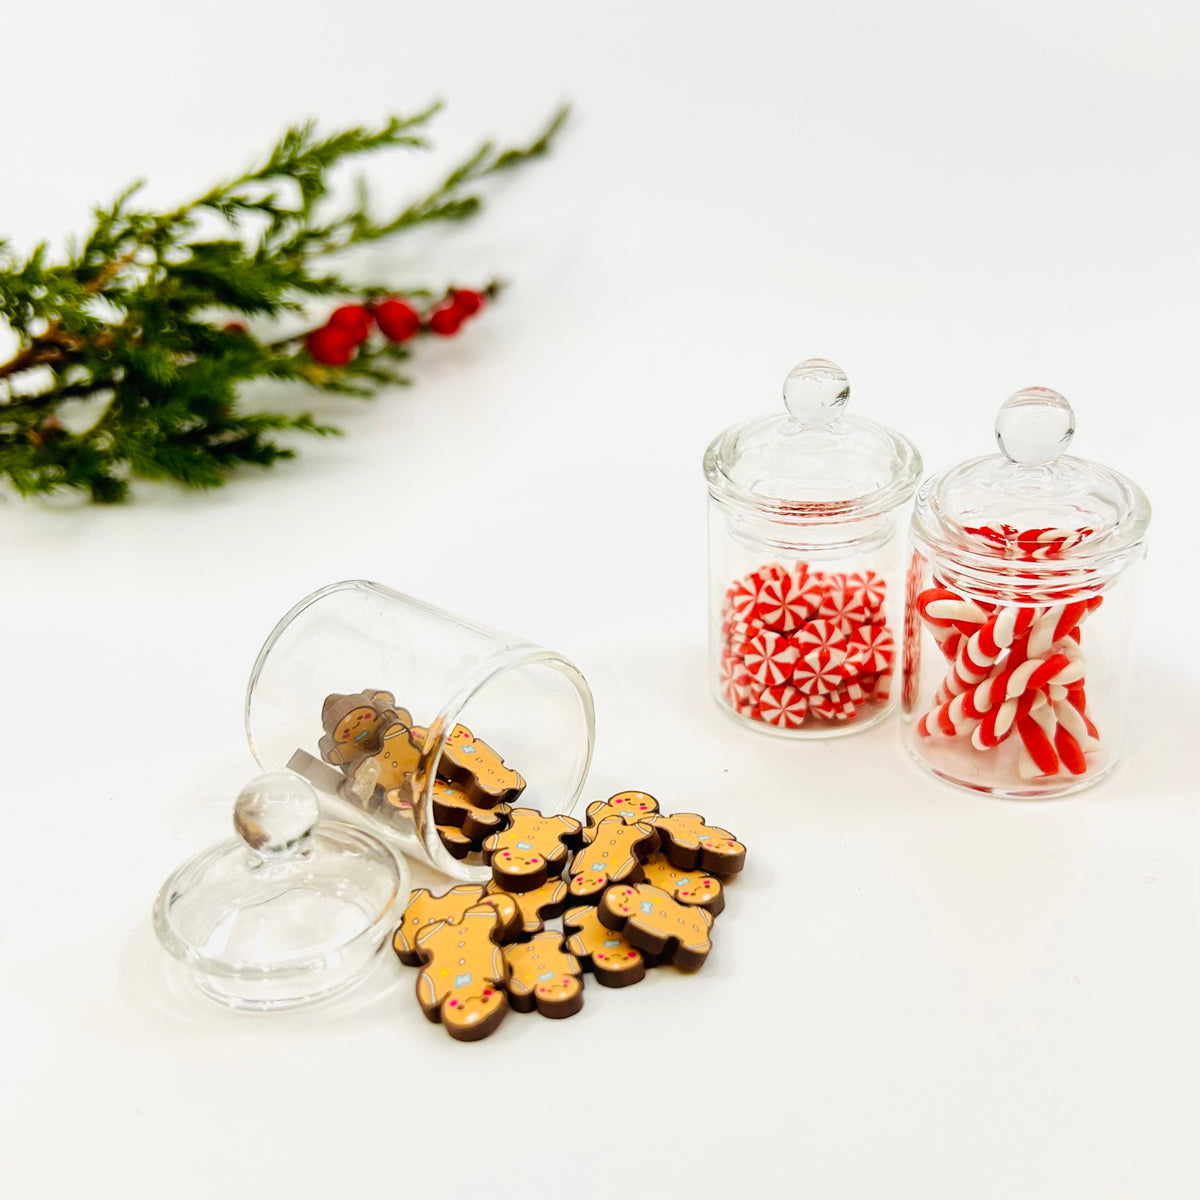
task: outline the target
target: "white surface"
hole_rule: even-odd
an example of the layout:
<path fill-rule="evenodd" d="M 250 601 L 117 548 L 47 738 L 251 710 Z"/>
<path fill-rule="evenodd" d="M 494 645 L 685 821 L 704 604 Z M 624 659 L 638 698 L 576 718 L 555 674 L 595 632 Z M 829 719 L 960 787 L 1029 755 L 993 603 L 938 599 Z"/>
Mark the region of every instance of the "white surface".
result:
<path fill-rule="evenodd" d="M 2 11 L 0 226 L 22 245 L 82 227 L 88 207 L 140 174 L 163 203 L 187 196 L 258 152 L 288 119 L 366 120 L 446 95 L 437 162 L 400 159 L 384 174 L 402 190 L 428 178 L 483 130 L 522 136 L 563 96 L 577 111 L 555 159 L 506 184 L 479 225 L 387 252 L 397 279 L 469 279 L 496 269 L 517 285 L 456 343 L 421 348 L 415 390 L 331 409 L 349 435 L 206 498 L 150 489 L 123 511 L 2 506 L 6 854 L 0 877 L 0 1191 L 9 1196 L 664 1196 L 705 1193 L 940 1200 L 1194 1197 L 1200 1189 L 1200 815 L 1196 786 L 1197 652 L 1189 615 L 1195 575 L 1197 40 L 1195 5 L 1126 0 L 951 4 L 507 5 L 62 3 L 54 9 L 7 0 Z M 181 858 L 228 832 L 232 800 L 252 767 L 240 730 L 242 687 L 260 641 L 293 600 L 323 582 L 358 574 L 558 646 L 579 662 L 595 688 L 600 736 L 590 797 L 635 785 L 732 826 L 752 848 L 701 976 L 659 972 L 630 992 L 588 987 L 585 1012 L 562 1024 L 514 1015 L 489 1042 L 461 1047 L 423 1019 L 393 961 L 340 1009 L 267 1019 L 237 1018 L 174 991 L 148 921 L 155 889 Z M 1130 705 L 1135 743 L 1119 776 L 1076 800 L 1042 805 L 985 802 L 927 782 L 899 757 L 893 726 L 830 745 L 784 745 L 727 724 L 704 694 L 704 497 L 699 461 L 708 438 L 735 419 L 773 408 L 792 363 L 819 353 L 849 370 L 859 410 L 896 423 L 918 441 L 930 469 L 989 448 L 994 407 L 1015 387 L 1044 382 L 1067 393 L 1080 415 L 1076 451 L 1120 466 L 1149 489 L 1157 511 Z"/>

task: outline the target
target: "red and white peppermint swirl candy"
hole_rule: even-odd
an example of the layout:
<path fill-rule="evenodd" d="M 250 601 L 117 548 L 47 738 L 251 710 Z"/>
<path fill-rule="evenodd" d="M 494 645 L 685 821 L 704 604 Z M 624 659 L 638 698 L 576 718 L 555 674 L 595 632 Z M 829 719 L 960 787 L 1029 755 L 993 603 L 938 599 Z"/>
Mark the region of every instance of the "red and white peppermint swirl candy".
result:
<path fill-rule="evenodd" d="M 789 685 L 765 688 L 759 701 L 760 720 L 779 727 L 793 729 L 802 726 L 808 714 L 808 700 L 796 689 Z"/>
<path fill-rule="evenodd" d="M 726 636 L 725 643 L 729 654 L 744 655 L 747 644 L 765 630 L 765 626 L 760 622 L 752 620 L 735 624 Z"/>
<path fill-rule="evenodd" d="M 766 687 L 790 682 L 797 657 L 797 649 L 790 639 L 783 635 L 769 630 L 764 630 L 747 643 L 742 653 L 743 660 L 751 678 Z"/>
<path fill-rule="evenodd" d="M 818 611 L 818 617 L 827 621 L 845 634 L 869 619 L 868 611 L 859 593 L 850 590 L 844 587 L 826 589 Z"/>
<path fill-rule="evenodd" d="M 884 702 L 890 699 L 893 673 L 890 671 L 879 674 L 872 687 L 868 689 L 865 678 L 862 682 L 868 697 Z"/>
<path fill-rule="evenodd" d="M 738 619 L 746 619 L 751 615 L 757 599 L 757 587 L 750 585 L 747 581 L 739 579 L 734 581 L 727 590 L 725 598 L 725 608 Z"/>
<path fill-rule="evenodd" d="M 825 648 L 811 650 L 800 658 L 793 667 L 792 679 L 796 687 L 807 696 L 831 693 L 844 683 L 846 678 L 844 668 L 845 654 L 843 650 L 830 650 Z"/>
<path fill-rule="evenodd" d="M 825 619 L 817 619 L 808 623 L 794 635 L 793 640 L 801 657 L 815 650 L 828 650 L 836 652 L 844 659 L 848 644 L 846 637 L 834 623 Z"/>
<path fill-rule="evenodd" d="M 859 674 L 877 674 L 890 670 L 894 657 L 894 639 L 885 624 L 870 623 L 859 626 L 852 630 L 847 639 L 848 649 L 848 665 L 851 658 L 862 665 Z"/>
<path fill-rule="evenodd" d="M 854 716 L 859 708 L 866 700 L 866 696 L 861 686 L 855 682 L 851 681 L 844 684 L 833 692 L 829 697 L 833 710 L 833 719 L 839 721 L 848 720 Z"/>
<path fill-rule="evenodd" d="M 835 702 L 830 694 L 821 694 L 809 697 L 809 715 L 824 720 L 830 721 L 835 720 L 840 706 Z"/>
<path fill-rule="evenodd" d="M 876 621 L 882 620 L 882 610 L 886 595 L 886 581 L 873 571 L 867 570 L 860 573 L 847 575 L 845 586 L 847 591 L 854 593 L 867 613 L 869 620 Z"/>
<path fill-rule="evenodd" d="M 807 619 L 811 611 L 809 603 L 798 582 L 788 573 L 780 578 L 766 581 L 759 591 L 754 611 L 758 619 L 766 626 L 778 632 L 792 633 Z"/>

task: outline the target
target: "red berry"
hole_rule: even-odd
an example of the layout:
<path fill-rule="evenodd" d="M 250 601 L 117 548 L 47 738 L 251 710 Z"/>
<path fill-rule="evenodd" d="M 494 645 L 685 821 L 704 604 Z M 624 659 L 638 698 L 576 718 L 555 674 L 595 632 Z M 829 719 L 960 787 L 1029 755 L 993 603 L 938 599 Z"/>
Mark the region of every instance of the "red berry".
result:
<path fill-rule="evenodd" d="M 429 317 L 427 323 L 430 331 L 441 336 L 451 336 L 457 333 L 464 318 L 464 314 L 453 304 L 437 308 Z"/>
<path fill-rule="evenodd" d="M 419 314 L 406 303 L 395 299 L 387 299 L 374 307 L 374 316 L 379 328 L 386 338 L 394 342 L 401 342 L 411 339 L 419 330 L 421 324 Z"/>
<path fill-rule="evenodd" d="M 328 319 L 328 325 L 343 330 L 353 338 L 355 345 L 362 343 L 369 336 L 373 319 L 367 308 L 361 305 L 345 305 L 334 310 Z"/>
<path fill-rule="evenodd" d="M 338 366 L 348 364 L 355 355 L 357 343 L 352 335 L 343 328 L 331 325 L 327 325 L 307 334 L 306 346 L 309 353 L 316 361 L 327 365 Z"/>
<path fill-rule="evenodd" d="M 223 331 L 229 334 L 237 334 L 246 335 L 248 332 L 247 327 L 242 323 L 238 321 L 230 321 L 223 327 Z"/>
<path fill-rule="evenodd" d="M 485 298 L 478 292 L 471 290 L 464 290 L 458 289 L 451 291 L 452 303 L 464 317 L 472 316 L 482 308 Z"/>

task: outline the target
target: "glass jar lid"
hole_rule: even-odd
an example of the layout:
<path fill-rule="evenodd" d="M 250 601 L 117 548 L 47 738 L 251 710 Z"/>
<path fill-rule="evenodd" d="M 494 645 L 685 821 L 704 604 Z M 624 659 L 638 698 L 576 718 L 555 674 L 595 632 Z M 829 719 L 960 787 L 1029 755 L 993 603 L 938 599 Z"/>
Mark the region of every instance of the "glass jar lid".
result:
<path fill-rule="evenodd" d="M 1017 571 L 1027 582 L 1050 581 L 1061 590 L 1098 585 L 1142 554 L 1150 515 L 1150 501 L 1136 484 L 1113 468 L 1066 454 L 1075 431 L 1074 411 L 1064 397 L 1050 388 L 1034 387 L 1015 392 L 1001 405 L 995 421 L 995 437 L 1001 453 L 972 459 L 930 478 L 920 489 L 913 517 L 914 537 L 934 551 L 958 560 L 967 575 Z"/>
<path fill-rule="evenodd" d="M 277 1009 L 317 1001 L 352 984 L 371 964 L 392 928 L 395 901 L 408 893 L 407 869 L 382 842 L 354 826 L 321 819 L 316 793 L 307 781 L 289 771 L 263 775 L 246 784 L 234 807 L 235 838 L 219 843 L 182 864 L 161 888 L 154 909 L 155 930 L 164 947 L 190 969 L 194 983 L 206 994 L 234 1008 Z"/>
<path fill-rule="evenodd" d="M 810 359 L 795 367 L 783 382 L 785 411 L 753 419 L 726 430 L 709 445 L 703 462 L 710 494 L 718 503 L 792 523 L 813 524 L 872 516 L 891 510 L 909 501 L 921 472 L 921 459 L 914 445 L 901 434 L 871 420 L 844 412 L 851 392 L 843 369 L 828 360 Z"/>

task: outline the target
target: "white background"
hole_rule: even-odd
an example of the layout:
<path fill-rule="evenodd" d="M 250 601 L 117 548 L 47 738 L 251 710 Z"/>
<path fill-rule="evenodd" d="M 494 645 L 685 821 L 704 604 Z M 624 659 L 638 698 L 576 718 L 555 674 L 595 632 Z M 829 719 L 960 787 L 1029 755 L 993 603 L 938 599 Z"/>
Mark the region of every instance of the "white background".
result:
<path fill-rule="evenodd" d="M 0 1190 L 10 1196 L 669 1196 L 695 1193 L 944 1200 L 1195 1197 L 1200 1189 L 1200 807 L 1197 802 L 1195 596 L 1197 33 L 1194 4 L 1133 0 L 879 4 L 334 4 L 66 2 L 48 6 L 0 2 L 0 227 L 22 247 L 84 228 L 89 207 L 144 174 L 150 201 L 173 205 L 259 153 L 289 120 L 369 121 L 446 96 L 435 157 L 397 156 L 374 174 L 398 203 L 486 132 L 524 138 L 563 97 L 576 112 L 555 156 L 496 189 L 480 223 L 381 251 L 371 270 L 413 284 L 510 277 L 512 290 L 455 342 L 420 346 L 414 390 L 322 407 L 349 432 L 267 476 L 251 471 L 209 497 L 148 488 L 126 509 L 0 505 L 5 850 L 0 878 Z M 594 685 L 600 729 L 589 799 L 632 785 L 732 827 L 751 848 L 701 975 L 660 971 L 626 993 L 589 986 L 583 1014 L 565 1023 L 513 1015 L 490 1041 L 463 1047 L 423 1019 L 391 958 L 341 1007 L 289 1016 L 238 1018 L 177 990 L 149 925 L 154 891 L 180 859 L 228 832 L 231 797 L 254 768 L 241 734 L 241 691 L 260 641 L 293 601 L 322 582 L 364 575 L 564 650 Z M 933 470 L 990 448 L 994 407 L 1017 386 L 1049 383 L 1076 403 L 1078 452 L 1126 470 L 1157 506 L 1128 705 L 1134 744 L 1117 777 L 1075 800 L 1037 805 L 985 801 L 927 781 L 901 758 L 893 726 L 828 745 L 784 745 L 728 724 L 704 693 L 704 445 L 723 426 L 776 406 L 785 371 L 812 354 L 835 358 L 852 376 L 854 407 L 907 431 Z"/>

